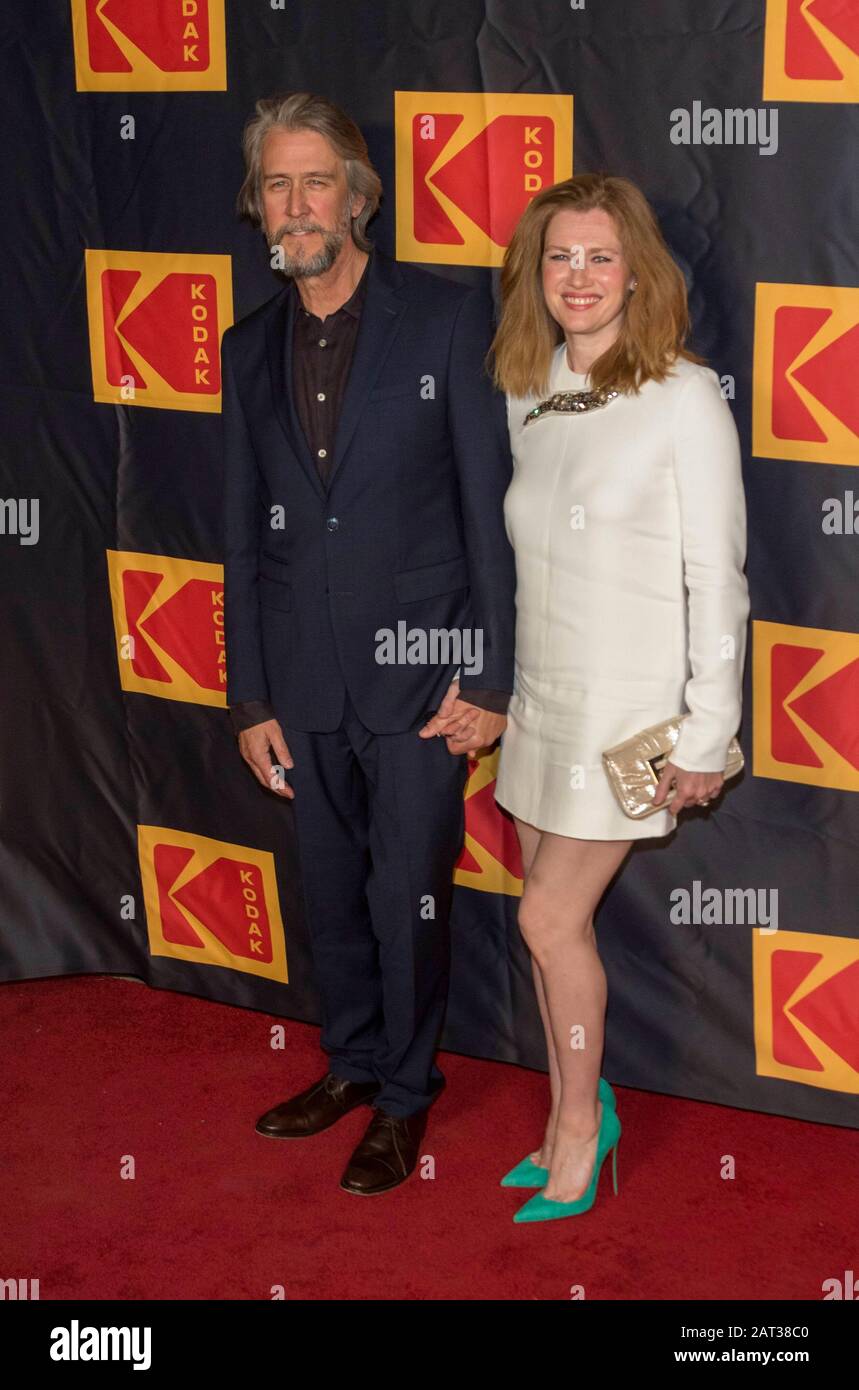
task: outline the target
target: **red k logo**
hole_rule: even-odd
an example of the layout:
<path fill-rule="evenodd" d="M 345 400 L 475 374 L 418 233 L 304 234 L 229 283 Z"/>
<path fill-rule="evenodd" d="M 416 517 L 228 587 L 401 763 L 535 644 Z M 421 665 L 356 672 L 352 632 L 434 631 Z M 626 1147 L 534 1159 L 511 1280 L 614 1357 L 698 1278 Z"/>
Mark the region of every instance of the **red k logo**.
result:
<path fill-rule="evenodd" d="M 859 290 L 853 288 L 759 283 L 756 296 L 754 374 L 753 449 L 756 456 L 850 465 L 859 465 Z"/>
<path fill-rule="evenodd" d="M 163 827 L 139 825 L 138 845 L 151 953 L 203 964 L 217 965 L 287 982 L 285 941 L 272 854 Z"/>
<path fill-rule="evenodd" d="M 756 1060 L 758 1073 L 829 1089 L 859 1094 L 859 940 L 795 932 L 767 934 L 755 931 L 753 937 Z"/>
<path fill-rule="evenodd" d="M 224 0 L 71 0 L 77 91 L 155 91 L 222 90 L 226 88 Z"/>
<path fill-rule="evenodd" d="M 513 821 L 498 805 L 494 797 L 500 749 L 479 758 L 469 757 L 469 777 L 465 791 L 465 840 L 454 874 L 455 884 L 487 892 L 521 896 L 523 889 L 523 872 L 520 848 Z"/>
<path fill-rule="evenodd" d="M 229 256 L 193 256 L 164 253 L 86 251 L 87 292 L 94 399 L 102 402 L 218 413 L 221 399 L 220 338 L 232 321 L 231 265 Z"/>
<path fill-rule="evenodd" d="M 767 0 L 763 98 L 770 101 L 859 102 L 859 9 L 854 0 Z"/>
<path fill-rule="evenodd" d="M 225 707 L 226 674 L 224 632 L 223 566 L 143 553 L 107 551 L 108 568 L 120 678 L 122 689 L 193 703 Z"/>
<path fill-rule="evenodd" d="M 754 775 L 859 792 L 859 635 L 756 621 L 753 625 L 754 740 Z"/>
<path fill-rule="evenodd" d="M 536 192 L 572 174 L 572 96 L 539 94 L 524 96 L 511 94 L 396 92 L 397 203 L 397 257 L 402 260 L 475 265 L 500 265 L 518 219 Z"/>

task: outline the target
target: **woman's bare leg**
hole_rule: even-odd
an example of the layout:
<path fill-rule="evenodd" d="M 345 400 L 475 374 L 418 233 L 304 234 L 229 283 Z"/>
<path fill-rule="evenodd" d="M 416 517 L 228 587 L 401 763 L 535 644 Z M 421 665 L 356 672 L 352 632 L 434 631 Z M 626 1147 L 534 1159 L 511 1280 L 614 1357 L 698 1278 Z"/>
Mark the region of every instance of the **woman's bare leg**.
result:
<path fill-rule="evenodd" d="M 561 1079 L 541 971 L 532 954 L 531 963 L 536 996 L 546 1038 L 551 1098 L 549 1114 L 541 1148 L 529 1155 L 535 1164 L 548 1168 L 551 1161 L 555 1130 L 561 1097 Z M 521 848 L 524 877 L 526 883 L 543 832 L 513 816 Z"/>
<path fill-rule="evenodd" d="M 571 1201 L 582 1195 L 589 1182 L 594 1166 L 601 1113 L 598 1086 L 603 1050 L 606 995 L 606 978 L 597 949 L 592 917 L 606 888 L 634 842 L 630 841 L 587 841 L 543 832 L 529 869 L 519 913 L 520 926 L 542 978 L 549 1023 L 560 1080 L 560 1094 L 545 1196 L 557 1201 Z"/>

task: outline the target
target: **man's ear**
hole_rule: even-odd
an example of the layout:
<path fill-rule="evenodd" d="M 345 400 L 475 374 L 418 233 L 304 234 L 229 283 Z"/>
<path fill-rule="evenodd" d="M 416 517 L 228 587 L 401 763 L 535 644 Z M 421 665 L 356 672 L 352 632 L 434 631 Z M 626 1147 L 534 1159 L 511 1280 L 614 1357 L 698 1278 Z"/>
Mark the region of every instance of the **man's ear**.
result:
<path fill-rule="evenodd" d="M 359 216 L 367 203 L 367 199 L 364 195 L 356 194 L 353 198 L 350 206 L 352 219 Z"/>

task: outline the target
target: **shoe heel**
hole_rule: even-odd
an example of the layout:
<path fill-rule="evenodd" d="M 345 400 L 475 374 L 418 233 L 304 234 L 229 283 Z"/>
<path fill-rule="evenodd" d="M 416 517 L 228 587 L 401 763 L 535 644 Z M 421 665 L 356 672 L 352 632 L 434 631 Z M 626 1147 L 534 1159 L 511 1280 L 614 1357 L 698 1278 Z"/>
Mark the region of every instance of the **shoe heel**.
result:
<path fill-rule="evenodd" d="M 618 1144 L 616 1142 L 613 1148 L 613 1184 L 614 1194 L 618 1196 L 617 1173 L 617 1152 Z"/>

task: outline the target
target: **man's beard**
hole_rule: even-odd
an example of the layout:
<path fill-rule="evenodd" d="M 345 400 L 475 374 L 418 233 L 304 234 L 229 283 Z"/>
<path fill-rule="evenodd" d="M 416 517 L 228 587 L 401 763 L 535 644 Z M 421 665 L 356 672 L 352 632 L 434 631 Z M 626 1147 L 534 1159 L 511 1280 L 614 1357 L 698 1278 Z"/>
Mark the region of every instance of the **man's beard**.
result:
<path fill-rule="evenodd" d="M 337 258 L 348 235 L 351 235 L 351 215 L 348 205 L 344 205 L 336 227 L 332 231 L 310 221 L 302 221 L 296 224 L 281 224 L 272 243 L 282 252 L 283 262 L 279 267 L 286 276 L 294 278 L 313 277 L 324 273 L 332 267 Z M 308 257 L 291 256 L 280 243 L 280 239 L 285 233 L 298 231 L 317 232 L 323 237 L 323 247 L 313 255 Z"/>

